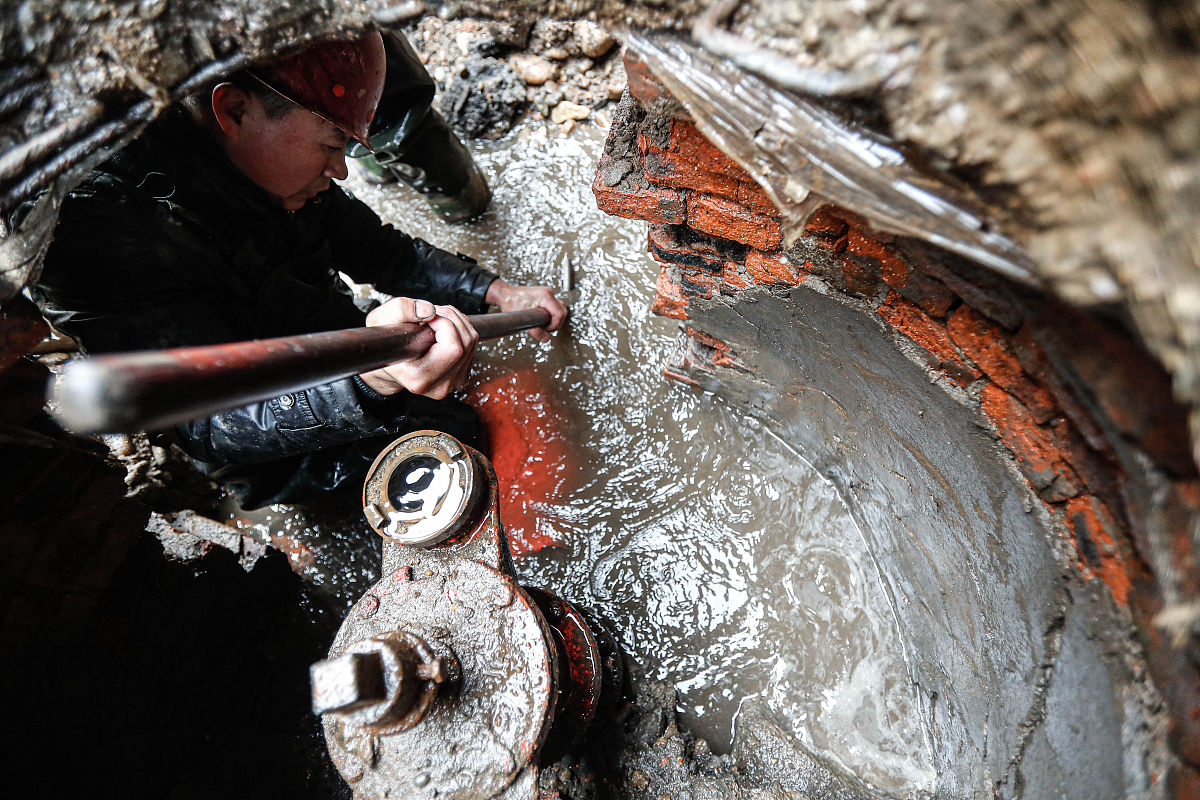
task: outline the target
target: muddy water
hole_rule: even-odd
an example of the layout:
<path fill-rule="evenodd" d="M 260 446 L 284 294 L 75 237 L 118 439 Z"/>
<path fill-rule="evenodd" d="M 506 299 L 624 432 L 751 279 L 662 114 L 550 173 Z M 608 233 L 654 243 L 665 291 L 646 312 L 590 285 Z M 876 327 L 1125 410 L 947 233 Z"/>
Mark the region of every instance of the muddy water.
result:
<path fill-rule="evenodd" d="M 896 625 L 861 537 L 837 494 L 806 462 L 763 429 L 715 400 L 667 382 L 660 372 L 678 336 L 678 323 L 649 314 L 657 266 L 647 254 L 645 224 L 609 218 L 597 210 L 589 188 L 604 134 L 588 126 L 564 137 L 556 128 L 530 126 L 475 151 L 494 191 L 493 207 L 478 223 L 454 229 L 443 224 L 406 188 L 369 186 L 352 178 L 348 187 L 398 227 L 449 250 L 466 252 L 514 282 L 562 286 L 564 265 L 573 264 L 573 319 L 548 347 L 523 337 L 483 344 L 476 373 L 484 399 L 506 389 L 505 376 L 519 372 L 543 388 L 532 391 L 523 379 L 519 406 L 558 447 L 553 458 L 527 465 L 531 482 L 544 469 L 554 478 L 522 519 L 507 520 L 521 554 L 515 563 L 524 583 L 549 589 L 594 611 L 651 677 L 677 685 L 681 713 L 688 728 L 718 749 L 728 748 L 740 704 L 761 696 L 804 743 L 827 754 L 880 789 L 905 795 L 933 788 L 934 776 Z M 281 508 L 263 523 L 266 528 L 293 525 L 292 536 L 309 540 L 312 549 L 297 556 L 310 559 L 318 578 L 352 600 L 371 579 L 373 547 L 327 525 L 314 537 Z"/>

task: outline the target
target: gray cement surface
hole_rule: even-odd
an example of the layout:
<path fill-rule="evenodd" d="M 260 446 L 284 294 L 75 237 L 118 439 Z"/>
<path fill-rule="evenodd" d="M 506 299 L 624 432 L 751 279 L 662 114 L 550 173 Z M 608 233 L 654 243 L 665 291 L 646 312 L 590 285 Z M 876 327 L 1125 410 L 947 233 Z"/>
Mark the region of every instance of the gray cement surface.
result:
<path fill-rule="evenodd" d="M 926 725 L 941 777 L 937 797 L 1124 797 L 1148 790 L 1146 775 L 1163 757 L 1161 739 L 1126 741 L 1128 729 L 1151 730 L 1160 727 L 1149 707 L 1126 699 L 1138 695 L 1140 679 L 1126 662 L 1134 645 L 1117 634 L 1128 629 L 1110 603 L 1096 600 L 1067 578 L 1057 540 L 1037 502 L 972 412 L 899 351 L 881 324 L 843 302 L 803 287 L 785 297 L 765 292 L 739 296 L 739 303 L 693 299 L 689 304 L 690 324 L 730 344 L 754 377 L 728 371 L 708 376 L 692 370 L 703 386 L 761 417 L 845 493 L 903 625 L 906 658 L 925 702 Z M 1112 756 L 1083 780 L 1078 762 L 1083 752 Z M 1096 631 L 1107 631 L 1119 641 L 1099 644 Z"/>

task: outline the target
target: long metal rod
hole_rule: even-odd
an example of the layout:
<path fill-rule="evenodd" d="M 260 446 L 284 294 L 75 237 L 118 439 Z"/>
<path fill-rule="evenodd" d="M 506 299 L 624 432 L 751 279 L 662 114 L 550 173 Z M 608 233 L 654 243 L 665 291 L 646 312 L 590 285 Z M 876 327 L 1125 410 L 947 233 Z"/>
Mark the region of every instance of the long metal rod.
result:
<path fill-rule="evenodd" d="M 424 354 L 434 343 L 433 331 L 423 324 L 398 324 L 225 344 L 105 355 L 75 359 L 48 386 L 49 411 L 63 427 L 80 434 L 117 433 L 156 430 L 254 402 L 292 393 Z M 549 324 L 550 315 L 542 308 L 474 316 L 468 317 L 482 339 L 493 338 Z"/>

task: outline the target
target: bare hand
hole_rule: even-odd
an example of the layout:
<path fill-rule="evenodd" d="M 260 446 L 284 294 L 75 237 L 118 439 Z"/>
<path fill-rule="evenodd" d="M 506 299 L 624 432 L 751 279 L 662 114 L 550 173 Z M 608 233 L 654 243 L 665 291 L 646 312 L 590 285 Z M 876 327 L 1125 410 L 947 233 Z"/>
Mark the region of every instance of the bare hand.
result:
<path fill-rule="evenodd" d="M 391 395 L 404 390 L 438 400 L 463 387 L 468 377 L 479 336 L 465 316 L 452 306 L 436 306 L 424 300 L 397 297 L 390 300 L 369 313 L 366 320 L 367 327 L 405 323 L 424 323 L 434 332 L 435 342 L 420 358 L 402 360 L 359 376 L 367 386 L 383 395 Z"/>
<path fill-rule="evenodd" d="M 551 322 L 544 328 L 533 328 L 527 332 L 540 342 L 548 342 L 550 338 L 549 332 L 558 329 L 568 316 L 568 309 L 554 294 L 550 287 L 528 287 L 512 285 L 501 279 L 496 279 L 490 284 L 485 299 L 487 303 L 498 306 L 501 311 L 511 311 L 532 308 L 543 308 L 550 314 Z"/>

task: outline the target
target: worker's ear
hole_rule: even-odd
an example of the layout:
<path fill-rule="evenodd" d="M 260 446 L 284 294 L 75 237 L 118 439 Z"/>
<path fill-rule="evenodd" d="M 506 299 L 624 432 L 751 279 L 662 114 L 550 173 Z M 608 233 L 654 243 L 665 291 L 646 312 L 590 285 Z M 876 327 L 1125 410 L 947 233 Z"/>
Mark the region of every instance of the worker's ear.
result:
<path fill-rule="evenodd" d="M 213 116 L 224 135 L 233 141 L 239 141 L 244 130 L 244 124 L 251 100 L 249 93 L 232 83 L 221 83 L 213 89 L 211 99 Z"/>

